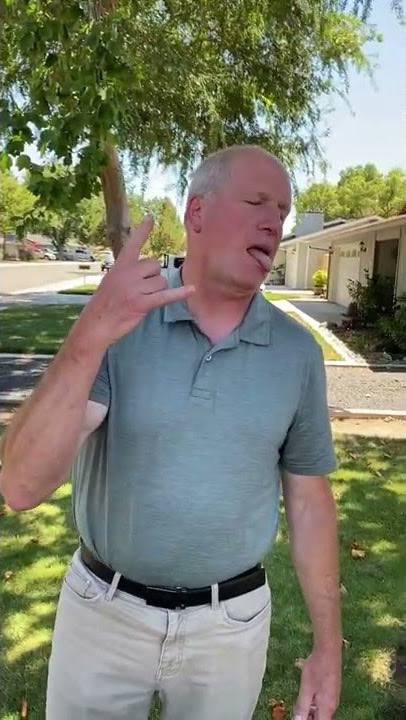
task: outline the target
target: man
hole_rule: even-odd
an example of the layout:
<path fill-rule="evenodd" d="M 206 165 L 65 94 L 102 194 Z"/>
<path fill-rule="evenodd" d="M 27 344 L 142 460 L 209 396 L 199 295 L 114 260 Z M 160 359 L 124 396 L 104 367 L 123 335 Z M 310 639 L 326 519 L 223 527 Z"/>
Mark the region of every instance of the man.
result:
<path fill-rule="evenodd" d="M 74 517 L 82 543 L 65 578 L 58 608 L 49 672 L 47 720 L 146 720 L 154 692 L 160 692 L 165 720 L 246 720 L 252 717 L 264 675 L 271 609 L 270 590 L 260 563 L 276 535 L 281 470 L 293 558 L 314 628 L 314 648 L 304 667 L 294 716 L 305 720 L 315 706 L 320 720 L 332 719 L 339 701 L 341 646 L 335 506 L 326 476 L 335 466 L 325 392 L 324 367 L 320 350 L 306 330 L 265 301 L 257 291 L 271 267 L 291 204 L 290 180 L 280 162 L 259 147 L 247 146 L 224 149 L 206 159 L 192 178 L 186 209 L 187 255 L 181 271 L 175 271 L 168 288 L 157 262 L 138 258 L 153 223 L 147 218 L 128 241 L 115 265 L 81 315 L 38 388 L 16 418 L 6 437 L 1 488 L 8 504 L 18 511 L 36 506 L 64 482 L 79 448 L 74 470 Z"/>

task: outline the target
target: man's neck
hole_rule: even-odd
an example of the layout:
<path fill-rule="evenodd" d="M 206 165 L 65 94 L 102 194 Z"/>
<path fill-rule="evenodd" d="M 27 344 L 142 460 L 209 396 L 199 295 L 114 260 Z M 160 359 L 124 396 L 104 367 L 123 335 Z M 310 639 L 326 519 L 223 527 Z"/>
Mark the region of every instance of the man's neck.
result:
<path fill-rule="evenodd" d="M 210 282 L 204 274 L 196 271 L 186 260 L 181 269 L 182 280 L 184 284 L 193 284 L 196 289 L 192 296 L 188 298 L 187 303 L 190 311 L 196 323 L 203 333 L 215 344 L 230 334 L 242 321 L 255 294 L 232 295 L 227 289 Z"/>

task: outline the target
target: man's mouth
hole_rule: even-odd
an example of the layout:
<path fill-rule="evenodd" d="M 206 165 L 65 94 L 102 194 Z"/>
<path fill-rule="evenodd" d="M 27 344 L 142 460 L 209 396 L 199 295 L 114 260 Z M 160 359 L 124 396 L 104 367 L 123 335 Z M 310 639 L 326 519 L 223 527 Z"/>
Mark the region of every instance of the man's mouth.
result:
<path fill-rule="evenodd" d="M 253 245 L 247 249 L 248 254 L 250 254 L 256 261 L 264 272 L 268 273 L 271 269 L 272 265 L 272 260 L 270 256 L 271 254 L 271 250 L 265 246 L 257 245 Z"/>

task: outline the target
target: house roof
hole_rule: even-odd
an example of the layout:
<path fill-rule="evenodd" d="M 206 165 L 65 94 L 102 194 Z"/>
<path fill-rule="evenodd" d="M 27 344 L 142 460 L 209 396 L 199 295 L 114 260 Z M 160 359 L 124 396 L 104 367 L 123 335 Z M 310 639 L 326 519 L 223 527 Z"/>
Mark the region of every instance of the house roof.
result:
<path fill-rule="evenodd" d="M 325 241 L 331 242 L 348 236 L 361 234 L 372 227 L 377 230 L 387 227 L 401 225 L 406 223 L 406 214 L 383 219 L 378 216 L 372 216 L 344 222 L 337 225 L 326 227 L 321 231 L 298 237 L 290 236 L 282 240 L 280 247 L 284 248 L 293 246 L 297 243 L 308 243 L 316 241 L 320 242 Z"/>

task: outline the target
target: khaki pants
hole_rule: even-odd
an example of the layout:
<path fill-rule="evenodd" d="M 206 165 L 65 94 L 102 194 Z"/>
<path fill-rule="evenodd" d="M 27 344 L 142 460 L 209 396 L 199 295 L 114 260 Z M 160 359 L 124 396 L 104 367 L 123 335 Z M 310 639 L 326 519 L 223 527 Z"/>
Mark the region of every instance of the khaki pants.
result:
<path fill-rule="evenodd" d="M 261 688 L 265 668 L 271 610 L 271 596 L 268 584 L 236 598 L 218 603 L 218 585 L 212 586 L 212 604 L 173 611 L 148 606 L 143 600 L 115 589 L 119 576 L 118 572 L 110 586 L 99 579 L 82 564 L 77 551 L 64 580 L 57 613 L 49 669 L 46 720 L 147 720 L 154 692 L 158 692 L 162 702 L 162 719 L 167 720 L 248 720 L 252 717 Z"/>

